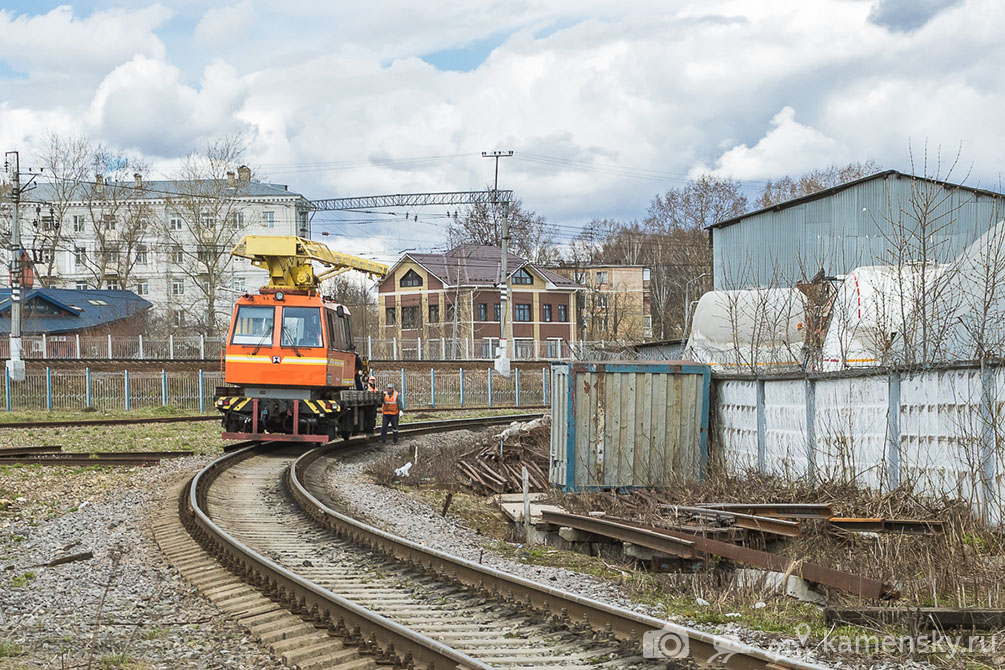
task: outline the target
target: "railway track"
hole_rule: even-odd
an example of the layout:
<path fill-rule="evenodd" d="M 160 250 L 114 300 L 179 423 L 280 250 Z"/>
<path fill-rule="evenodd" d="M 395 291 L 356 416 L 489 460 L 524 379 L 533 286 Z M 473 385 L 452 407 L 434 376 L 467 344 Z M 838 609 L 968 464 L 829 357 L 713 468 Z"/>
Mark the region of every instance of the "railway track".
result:
<path fill-rule="evenodd" d="M 424 668 L 553 668 L 557 669 L 666 667 L 666 662 L 641 659 L 640 639 L 649 631 L 669 633 L 689 647 L 692 659 L 724 663 L 719 667 L 808 670 L 821 668 L 565 592 L 418 545 L 334 511 L 322 503 L 327 461 L 343 447 L 336 442 L 304 452 L 302 447 L 271 443 L 249 446 L 221 457 L 191 479 L 180 500 L 180 513 L 194 538 L 234 574 L 206 566 L 199 586 L 205 593 L 225 596 L 221 607 L 246 619 L 252 631 L 299 667 L 370 667 L 375 663 Z M 403 435 L 509 422 L 512 416 L 462 420 L 401 427 Z M 303 617 L 298 623 L 279 617 L 276 603 Z M 167 540 L 168 547 L 182 547 L 183 537 Z M 315 648 L 316 653 L 293 657 L 295 651 Z M 204 565 L 189 558 L 185 566 Z M 234 583 L 235 574 L 247 584 Z"/>

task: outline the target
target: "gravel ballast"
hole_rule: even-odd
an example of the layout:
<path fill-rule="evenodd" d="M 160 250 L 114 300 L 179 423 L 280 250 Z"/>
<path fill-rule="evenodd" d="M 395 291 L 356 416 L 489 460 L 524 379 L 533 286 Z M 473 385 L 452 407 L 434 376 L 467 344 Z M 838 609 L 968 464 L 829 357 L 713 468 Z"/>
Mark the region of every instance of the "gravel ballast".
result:
<path fill-rule="evenodd" d="M 171 485 L 211 461 L 210 456 L 169 460 L 154 468 L 135 468 L 130 488 L 112 493 L 103 490 L 100 501 L 91 504 L 84 493 L 56 518 L 42 523 L 20 519 L 12 521 L 0 537 L 0 580 L 0 642 L 5 645 L 0 667 L 31 668 L 87 667 L 172 668 L 282 668 L 236 624 L 230 622 L 169 566 L 153 539 L 150 523 L 155 516 L 165 512 L 162 495 Z M 93 558 L 51 567 L 39 567 L 55 558 L 91 551 Z"/>

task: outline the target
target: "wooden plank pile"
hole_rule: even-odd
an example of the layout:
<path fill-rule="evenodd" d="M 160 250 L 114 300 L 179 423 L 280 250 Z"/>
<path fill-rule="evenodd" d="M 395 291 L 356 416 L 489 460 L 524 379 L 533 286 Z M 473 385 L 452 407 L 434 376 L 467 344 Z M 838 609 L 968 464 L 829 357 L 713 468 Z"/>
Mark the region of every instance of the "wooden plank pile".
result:
<path fill-rule="evenodd" d="M 529 489 L 533 491 L 545 491 L 548 487 L 547 473 L 542 469 L 547 467 L 547 454 L 525 445 L 485 445 L 465 453 L 456 461 L 455 466 L 459 481 L 481 495 L 489 495 L 522 491 L 522 467 L 526 466 L 528 471 Z"/>
<path fill-rule="evenodd" d="M 548 490 L 548 447 L 550 439 L 550 425 L 545 419 L 540 419 L 524 424 L 514 424 L 497 436 L 460 456 L 455 463 L 455 474 L 459 482 L 480 495 L 490 495 L 522 491 L 522 469 L 526 466 L 528 473 L 529 490 L 538 492 Z"/>

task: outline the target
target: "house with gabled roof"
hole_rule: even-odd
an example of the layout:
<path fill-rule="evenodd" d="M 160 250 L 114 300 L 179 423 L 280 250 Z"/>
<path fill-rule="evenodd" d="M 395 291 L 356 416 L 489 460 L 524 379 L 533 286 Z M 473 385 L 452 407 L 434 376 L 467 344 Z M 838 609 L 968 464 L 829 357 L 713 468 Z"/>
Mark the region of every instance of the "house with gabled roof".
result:
<path fill-rule="evenodd" d="M 576 293 L 585 288 L 573 280 L 511 253 L 507 257 L 507 279 L 502 277 L 501 250 L 496 246 L 464 244 L 442 253 L 405 253 L 393 266 L 379 286 L 380 332 L 385 339 L 396 338 L 402 343 L 445 339 L 458 349 L 450 355 L 492 356 L 500 338 L 500 289 L 508 283 L 515 358 L 534 358 L 548 355 L 548 348 L 561 352 L 564 344 L 576 342 Z"/>

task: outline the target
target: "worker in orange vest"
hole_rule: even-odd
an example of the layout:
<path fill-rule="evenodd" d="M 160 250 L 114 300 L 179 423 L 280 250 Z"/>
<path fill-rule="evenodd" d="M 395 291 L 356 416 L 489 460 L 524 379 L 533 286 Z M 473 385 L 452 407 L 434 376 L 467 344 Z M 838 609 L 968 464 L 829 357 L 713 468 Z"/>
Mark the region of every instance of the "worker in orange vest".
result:
<path fill-rule="evenodd" d="M 388 383 L 387 388 L 383 395 L 382 415 L 383 414 L 381 437 L 380 441 L 382 445 L 386 442 L 387 431 L 389 424 L 392 428 L 393 432 L 393 442 L 397 444 L 398 438 L 399 419 L 403 412 L 399 399 L 398 393 L 394 388 L 393 383 Z"/>
<path fill-rule="evenodd" d="M 376 379 L 374 375 L 370 375 L 368 381 L 366 390 L 372 392 L 376 392 L 378 391 Z"/>

